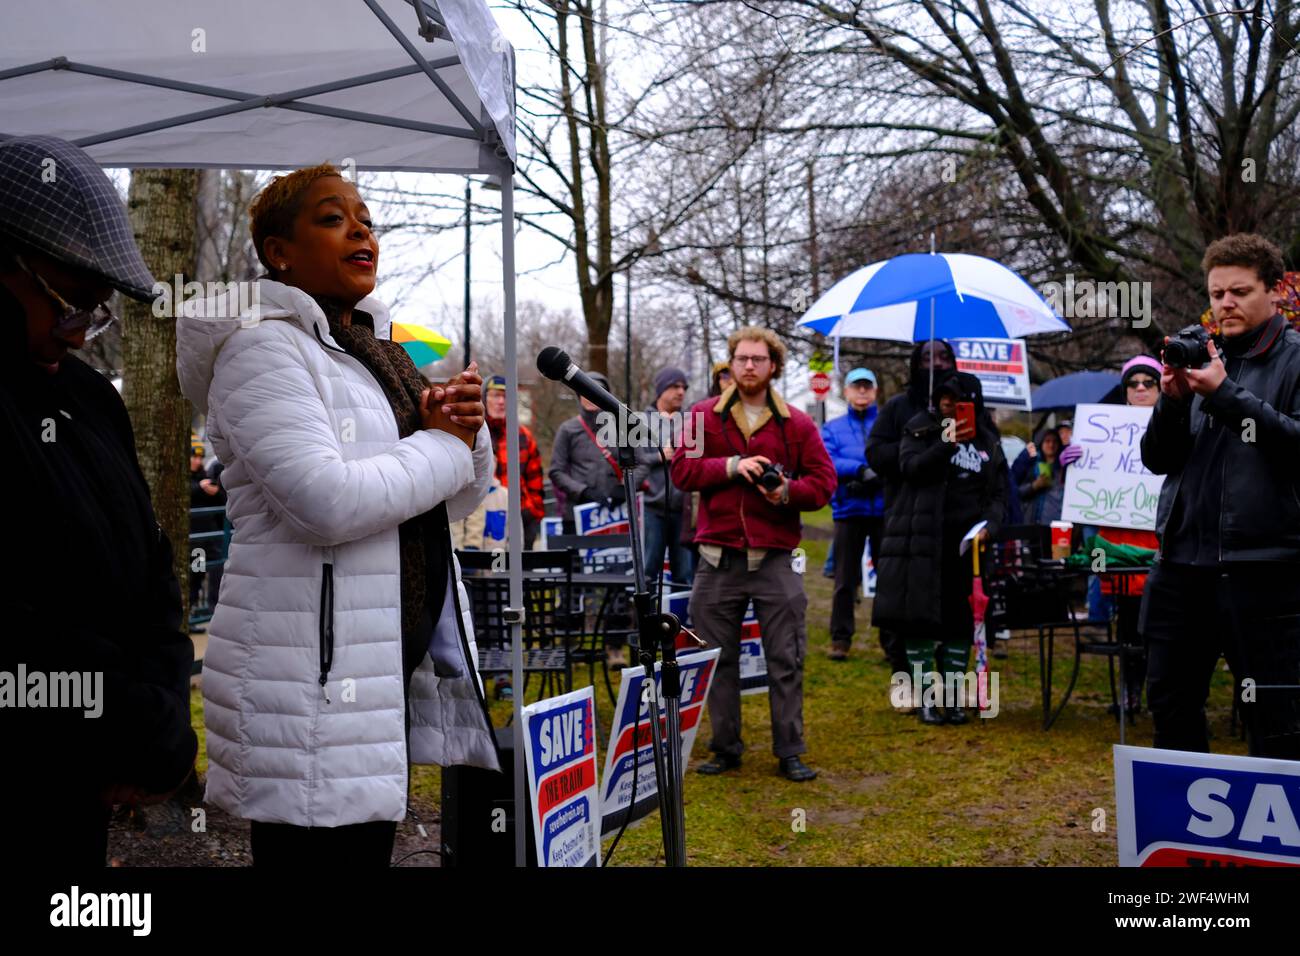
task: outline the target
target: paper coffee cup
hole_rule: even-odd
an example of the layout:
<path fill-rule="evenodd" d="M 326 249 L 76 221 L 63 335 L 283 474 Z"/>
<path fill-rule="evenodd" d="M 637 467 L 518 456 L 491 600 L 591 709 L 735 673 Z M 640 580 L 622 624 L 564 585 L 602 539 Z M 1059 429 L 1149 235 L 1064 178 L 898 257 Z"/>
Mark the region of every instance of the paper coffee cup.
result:
<path fill-rule="evenodd" d="M 1051 536 L 1052 558 L 1056 560 L 1062 560 L 1068 557 L 1070 552 L 1073 526 L 1071 522 L 1063 521 L 1052 521 L 1051 526 Z"/>

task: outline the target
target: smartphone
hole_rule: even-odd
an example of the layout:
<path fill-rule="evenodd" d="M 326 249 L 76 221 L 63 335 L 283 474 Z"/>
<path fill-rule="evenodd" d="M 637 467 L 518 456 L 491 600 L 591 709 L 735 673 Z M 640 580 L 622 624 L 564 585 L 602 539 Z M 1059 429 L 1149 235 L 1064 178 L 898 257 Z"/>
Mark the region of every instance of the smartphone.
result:
<path fill-rule="evenodd" d="M 956 430 L 958 434 L 973 436 L 975 429 L 975 407 L 973 402 L 956 402 L 954 418 L 956 423 Z"/>

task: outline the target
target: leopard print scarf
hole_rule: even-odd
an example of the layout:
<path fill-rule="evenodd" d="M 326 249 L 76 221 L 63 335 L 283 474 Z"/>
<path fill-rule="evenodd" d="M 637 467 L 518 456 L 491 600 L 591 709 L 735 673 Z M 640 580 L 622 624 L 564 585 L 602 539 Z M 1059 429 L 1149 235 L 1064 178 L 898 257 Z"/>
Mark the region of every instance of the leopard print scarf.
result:
<path fill-rule="evenodd" d="M 408 680 L 429 646 L 432 630 L 445 601 L 449 567 L 449 524 L 444 502 L 431 511 L 403 522 L 399 527 L 402 639 Z M 344 327 L 339 320 L 343 309 L 329 300 L 317 300 L 325 312 L 332 337 L 347 353 L 365 365 L 381 386 L 392 408 L 401 439 L 424 428 L 419 408 L 420 396 L 430 383 L 419 373 L 405 349 L 399 343 L 376 339 L 372 316 L 354 309 L 350 324 Z"/>

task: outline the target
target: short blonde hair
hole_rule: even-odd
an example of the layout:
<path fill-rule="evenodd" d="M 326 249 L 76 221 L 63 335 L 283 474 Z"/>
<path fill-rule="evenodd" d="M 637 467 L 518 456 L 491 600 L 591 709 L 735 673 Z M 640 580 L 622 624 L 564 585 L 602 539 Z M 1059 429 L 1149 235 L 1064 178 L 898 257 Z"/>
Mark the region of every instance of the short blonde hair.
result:
<path fill-rule="evenodd" d="M 273 278 L 279 273 L 264 252 L 264 241 L 273 235 L 292 240 L 294 223 L 308 189 L 319 179 L 332 176 L 343 178 L 342 172 L 332 164 L 325 163 L 277 176 L 256 195 L 249 208 L 250 231 L 257 256 Z"/>
<path fill-rule="evenodd" d="M 753 326 L 745 326 L 733 332 L 728 339 L 728 350 L 729 362 L 734 361 L 735 353 L 738 344 L 743 341 L 755 341 L 764 343 L 767 347 L 769 355 L 774 367 L 773 378 L 781 374 L 787 354 L 786 346 L 772 330 L 763 327 Z"/>

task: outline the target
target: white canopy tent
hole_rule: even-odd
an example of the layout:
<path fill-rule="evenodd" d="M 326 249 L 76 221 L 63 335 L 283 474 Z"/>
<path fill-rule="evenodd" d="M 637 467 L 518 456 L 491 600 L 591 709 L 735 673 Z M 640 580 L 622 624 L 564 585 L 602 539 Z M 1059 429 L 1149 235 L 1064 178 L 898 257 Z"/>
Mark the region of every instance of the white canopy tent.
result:
<path fill-rule="evenodd" d="M 515 158 L 514 54 L 482 0 L 43 0 L 39 3 L 7 4 L 0 42 L 0 137 L 46 134 L 76 142 L 105 167 L 296 168 L 328 161 L 354 169 L 496 175 L 501 181 L 509 474 L 509 592 L 511 608 L 522 608 L 521 541 L 515 306 L 513 174 Z M 526 861 L 524 749 L 515 746 L 516 864 Z M 523 688 L 520 623 L 517 614 L 511 624 L 515 688 Z M 522 692 L 515 699 L 515 728 L 522 728 Z"/>

